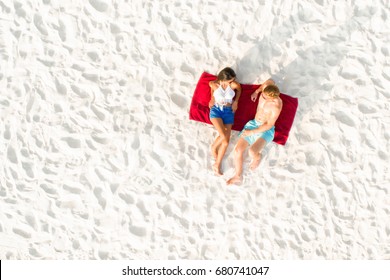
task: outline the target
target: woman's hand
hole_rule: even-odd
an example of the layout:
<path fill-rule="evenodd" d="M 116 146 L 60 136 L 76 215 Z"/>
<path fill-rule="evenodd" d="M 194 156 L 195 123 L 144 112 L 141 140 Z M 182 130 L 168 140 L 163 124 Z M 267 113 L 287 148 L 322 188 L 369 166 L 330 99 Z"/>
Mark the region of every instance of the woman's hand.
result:
<path fill-rule="evenodd" d="M 212 100 L 210 100 L 209 103 L 209 108 L 211 109 L 214 105 L 214 101 Z"/>
<path fill-rule="evenodd" d="M 236 111 L 238 108 L 238 102 L 236 101 L 235 100 L 232 104 L 232 111 L 235 112 L 236 112 Z"/>

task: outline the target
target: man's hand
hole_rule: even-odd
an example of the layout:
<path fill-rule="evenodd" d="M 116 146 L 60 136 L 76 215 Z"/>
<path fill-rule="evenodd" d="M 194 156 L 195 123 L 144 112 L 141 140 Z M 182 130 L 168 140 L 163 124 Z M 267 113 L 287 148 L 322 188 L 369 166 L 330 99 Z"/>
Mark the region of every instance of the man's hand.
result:
<path fill-rule="evenodd" d="M 249 130 L 245 129 L 245 131 L 244 129 L 241 135 L 241 136 L 245 137 L 250 136 L 254 134 L 253 130 Z"/>
<path fill-rule="evenodd" d="M 263 86 L 260 86 L 259 88 L 254 91 L 251 95 L 251 99 L 254 103 L 255 102 L 260 92 L 261 94 Z"/>

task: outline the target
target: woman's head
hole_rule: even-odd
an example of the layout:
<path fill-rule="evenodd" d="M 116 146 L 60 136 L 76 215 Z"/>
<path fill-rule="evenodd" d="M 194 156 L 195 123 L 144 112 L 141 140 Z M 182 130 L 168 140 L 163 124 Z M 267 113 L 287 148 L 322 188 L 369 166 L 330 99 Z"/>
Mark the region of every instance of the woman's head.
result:
<path fill-rule="evenodd" d="M 227 81 L 234 80 L 236 78 L 236 74 L 235 74 L 234 70 L 229 67 L 227 67 L 220 71 L 217 77 L 218 81 Z"/>

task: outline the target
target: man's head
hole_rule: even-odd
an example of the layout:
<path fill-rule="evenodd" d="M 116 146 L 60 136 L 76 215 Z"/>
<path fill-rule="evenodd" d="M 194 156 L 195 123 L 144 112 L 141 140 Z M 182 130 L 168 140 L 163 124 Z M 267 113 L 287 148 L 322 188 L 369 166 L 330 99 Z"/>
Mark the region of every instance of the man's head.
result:
<path fill-rule="evenodd" d="M 263 92 L 265 96 L 271 98 L 275 98 L 279 97 L 280 93 L 280 92 L 279 88 L 275 85 L 269 85 L 264 88 Z"/>

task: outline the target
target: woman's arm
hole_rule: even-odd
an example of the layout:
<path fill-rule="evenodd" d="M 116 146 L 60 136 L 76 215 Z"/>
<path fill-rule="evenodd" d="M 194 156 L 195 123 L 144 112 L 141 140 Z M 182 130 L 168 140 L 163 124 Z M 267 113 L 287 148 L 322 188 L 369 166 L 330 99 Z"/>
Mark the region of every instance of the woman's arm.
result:
<path fill-rule="evenodd" d="M 242 89 L 241 90 L 241 86 L 238 82 L 234 82 L 233 87 L 234 90 L 236 90 L 236 93 L 234 101 L 232 105 L 232 109 L 234 113 L 237 110 L 238 106 L 238 102 L 241 95 Z"/>
<path fill-rule="evenodd" d="M 210 80 L 209 85 L 211 89 L 211 95 L 209 103 L 209 108 L 212 108 L 213 107 L 215 103 L 215 99 L 213 94 L 215 89 L 215 81 L 211 81 Z"/>

